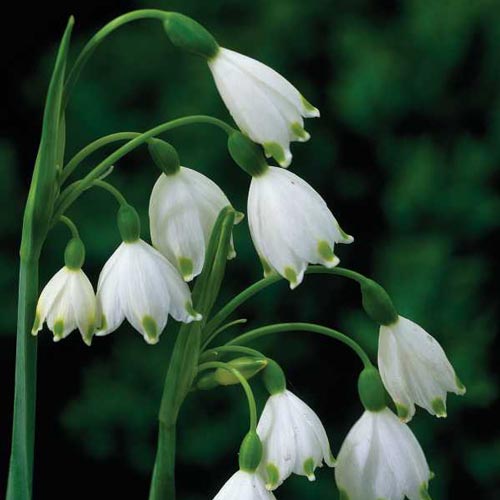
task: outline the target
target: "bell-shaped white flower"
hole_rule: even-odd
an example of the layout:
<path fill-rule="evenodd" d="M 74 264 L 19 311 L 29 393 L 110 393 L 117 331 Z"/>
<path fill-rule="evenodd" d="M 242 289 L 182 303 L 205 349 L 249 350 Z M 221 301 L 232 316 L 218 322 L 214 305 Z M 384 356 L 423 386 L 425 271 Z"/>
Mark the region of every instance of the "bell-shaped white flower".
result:
<path fill-rule="evenodd" d="M 311 481 L 315 480 L 314 471 L 317 467 L 321 467 L 324 462 L 332 468 L 335 463 L 326 432 L 320 420 L 312 409 L 290 391 L 284 390 L 283 392 L 272 395 L 268 399 L 259 421 L 257 431 L 263 443 L 263 459 L 261 463 L 261 471 L 266 480 L 266 487 L 271 490 L 277 489 L 292 473 L 305 476 Z"/>
<path fill-rule="evenodd" d="M 145 341 L 151 344 L 156 343 L 167 322 L 169 313 L 174 319 L 187 323 L 202 317 L 193 310 L 189 288 L 177 271 L 160 253 L 141 239 L 135 241 L 122 243 L 108 260 L 100 274 L 97 293 L 98 304 L 102 314 L 102 324 L 96 335 L 106 335 L 117 329 L 126 318 L 132 326 L 144 336 Z"/>
<path fill-rule="evenodd" d="M 150 228 L 152 243 L 170 262 L 176 266 L 187 282 L 201 273 L 204 262 L 206 248 L 215 222 L 220 211 L 231 203 L 223 192 L 211 179 L 196 171 L 185 167 L 181 167 L 178 171 L 169 175 L 162 174 L 154 185 L 151 195 L 149 207 Z M 229 258 L 236 256 L 231 242 L 231 251 Z"/>
<path fill-rule="evenodd" d="M 268 157 L 273 156 L 281 166 L 288 166 L 291 162 L 290 141 L 307 141 L 310 136 L 304 129 L 303 117 L 319 117 L 319 111 L 307 101 L 293 85 L 271 68 L 251 58 L 225 48 L 220 48 L 216 56 L 208 61 L 219 93 L 239 128 L 254 141 L 262 145 Z"/>
<path fill-rule="evenodd" d="M 34 336 L 42 329 L 45 320 L 48 327 L 54 334 L 53 341 L 59 341 L 69 335 L 74 329 L 78 328 L 85 343 L 89 346 L 95 330 L 97 316 L 96 297 L 91 283 L 83 271 L 79 268 L 72 268 L 65 266 L 51 278 L 42 291 L 37 304 L 35 320 L 32 330 Z"/>
<path fill-rule="evenodd" d="M 406 497 L 412 500 L 430 499 L 427 489 L 431 474 L 423 452 L 416 438 L 407 425 L 401 422 L 393 412 L 386 408 L 378 412 L 366 411 L 349 432 L 338 454 L 335 472 L 335 477 L 341 498 L 347 500 L 402 500 Z"/>
<path fill-rule="evenodd" d="M 399 416 L 405 421 L 409 421 L 415 413 L 415 404 L 424 408 L 430 413 L 439 417 L 446 417 L 446 396 L 448 391 L 461 395 L 465 393 L 465 388 L 456 375 L 454 370 L 440 344 L 420 326 L 400 315 L 397 321 L 389 325 L 382 325 L 380 329 L 378 353 L 378 363 L 381 377 L 386 388 L 397 406 Z"/>
<path fill-rule="evenodd" d="M 229 479 L 214 498 L 214 500 L 271 500 L 276 498 L 273 493 L 266 489 L 263 478 L 258 474 L 254 472 L 250 472 L 239 470 Z"/>
<path fill-rule="evenodd" d="M 340 260 L 334 255 L 334 243 L 351 243 L 354 238 L 344 233 L 323 199 L 309 184 L 292 172 L 275 167 L 270 167 L 260 175 L 252 177 L 248 200 L 248 219 L 253 242 L 267 272 L 274 270 L 287 279 L 292 289 L 300 284 L 308 263 L 318 263 L 330 267 L 336 266 Z"/>

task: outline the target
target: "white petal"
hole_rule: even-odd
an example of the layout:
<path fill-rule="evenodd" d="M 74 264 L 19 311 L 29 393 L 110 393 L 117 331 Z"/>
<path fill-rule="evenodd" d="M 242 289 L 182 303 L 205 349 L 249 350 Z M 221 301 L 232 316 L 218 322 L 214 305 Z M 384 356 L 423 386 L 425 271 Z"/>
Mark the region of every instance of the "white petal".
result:
<path fill-rule="evenodd" d="M 75 319 L 76 324 L 85 342 L 90 345 L 91 338 L 94 333 L 98 321 L 97 314 L 97 305 L 95 293 L 91 283 L 81 269 L 73 272 L 68 284 L 69 288 L 69 296 L 72 309 L 72 313 Z"/>
<path fill-rule="evenodd" d="M 263 480 L 256 474 L 242 471 L 238 471 L 228 480 L 219 492 L 214 498 L 214 500 L 270 500 L 275 499 L 275 496 L 270 492 L 266 490 Z"/>

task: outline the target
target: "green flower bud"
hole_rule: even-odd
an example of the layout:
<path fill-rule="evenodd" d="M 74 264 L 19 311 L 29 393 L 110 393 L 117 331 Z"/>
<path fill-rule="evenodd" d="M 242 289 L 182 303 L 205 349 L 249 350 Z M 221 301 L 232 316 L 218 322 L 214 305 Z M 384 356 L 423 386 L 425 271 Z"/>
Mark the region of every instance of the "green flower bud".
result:
<path fill-rule="evenodd" d="M 215 388 L 219 386 L 219 382 L 215 379 L 213 371 L 212 373 L 208 373 L 203 375 L 199 377 L 196 383 L 196 385 L 197 389 L 202 390 L 210 390 Z"/>
<path fill-rule="evenodd" d="M 208 59 L 214 58 L 217 54 L 219 50 L 219 45 L 213 36 L 200 24 L 191 18 L 187 16 L 177 13 L 169 13 L 164 23 L 164 28 L 170 40 L 174 46 L 187 51 L 204 57 Z"/>
<path fill-rule="evenodd" d="M 259 466 L 262 459 L 263 451 L 261 440 L 255 431 L 250 431 L 245 437 L 241 445 L 239 455 L 239 464 L 240 470 L 248 472 L 254 472 Z"/>
<path fill-rule="evenodd" d="M 77 269 L 81 269 L 85 259 L 85 248 L 82 241 L 78 238 L 72 238 L 68 243 L 65 249 L 64 258 L 66 267 L 77 270 Z"/>
<path fill-rule="evenodd" d="M 180 170 L 180 162 L 178 154 L 175 148 L 165 141 L 158 139 L 152 139 L 148 141 L 148 150 L 156 166 L 166 175 L 172 175 L 176 173 Z"/>
<path fill-rule="evenodd" d="M 386 398 L 385 389 L 378 371 L 374 366 L 366 368 L 362 371 L 358 379 L 358 390 L 360 399 L 366 410 L 374 412 L 383 410 L 386 406 Z"/>
<path fill-rule="evenodd" d="M 139 239 L 140 235 L 140 219 L 138 214 L 136 210 L 130 205 L 122 205 L 118 212 L 117 221 L 119 230 L 123 241 L 129 243 L 135 242 Z"/>
<path fill-rule="evenodd" d="M 253 176 L 258 176 L 263 174 L 268 168 L 267 163 L 260 147 L 239 131 L 236 131 L 228 137 L 228 149 L 231 156 L 237 165 L 250 175 Z"/>
<path fill-rule="evenodd" d="M 373 280 L 367 279 L 360 284 L 362 296 L 362 303 L 365 311 L 371 319 L 381 325 L 389 325 L 395 323 L 398 319 L 399 316 L 395 307 L 385 289 Z"/>
<path fill-rule="evenodd" d="M 264 383 L 268 391 L 272 395 L 281 393 L 286 390 L 286 380 L 284 372 L 281 368 L 275 361 L 268 359 L 268 365 L 263 373 L 263 377 Z"/>
<path fill-rule="evenodd" d="M 264 358 L 246 357 L 239 357 L 228 362 L 228 365 L 239 371 L 242 376 L 247 380 L 251 378 L 266 367 L 268 364 L 268 360 Z M 237 377 L 227 369 L 219 368 L 214 373 L 214 379 L 218 384 L 226 386 L 229 385 L 234 385 L 240 383 Z"/>

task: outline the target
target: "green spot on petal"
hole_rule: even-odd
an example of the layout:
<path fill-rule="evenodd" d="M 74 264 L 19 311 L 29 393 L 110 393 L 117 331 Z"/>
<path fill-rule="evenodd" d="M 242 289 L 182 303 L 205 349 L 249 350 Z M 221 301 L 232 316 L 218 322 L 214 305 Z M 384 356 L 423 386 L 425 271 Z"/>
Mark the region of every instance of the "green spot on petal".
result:
<path fill-rule="evenodd" d="M 310 137 L 310 136 L 306 131 L 298 122 L 294 122 L 291 126 L 291 130 L 292 132 L 295 136 L 303 141 L 307 141 Z"/>
<path fill-rule="evenodd" d="M 303 105 L 305 111 L 316 116 L 319 116 L 319 110 L 314 106 L 303 96 L 301 96 L 302 105 Z"/>
<path fill-rule="evenodd" d="M 268 263 L 264 258 L 259 256 L 263 269 L 264 278 L 265 277 L 267 277 L 273 273 L 273 270 Z"/>
<path fill-rule="evenodd" d="M 455 382 L 458 390 L 461 395 L 465 394 L 466 390 L 466 388 L 457 375 L 455 375 Z"/>
<path fill-rule="evenodd" d="M 337 228 L 340 234 L 344 241 L 341 243 L 350 243 L 354 241 L 354 238 L 350 235 L 345 232 L 337 222 Z"/>
<path fill-rule="evenodd" d="M 158 335 L 159 337 L 158 327 L 155 320 L 151 316 L 147 315 L 142 318 L 142 325 L 145 331 L 146 337 L 146 341 L 151 344 L 154 344 L 158 342 Z"/>
<path fill-rule="evenodd" d="M 179 269 L 185 281 L 191 281 L 193 278 L 193 263 L 191 259 L 184 257 L 179 257 L 178 259 L 178 263 Z"/>
<path fill-rule="evenodd" d="M 309 458 L 307 459 L 306 459 L 303 465 L 304 472 L 307 477 L 310 481 L 314 481 L 315 477 L 314 472 L 315 466 L 313 458 Z"/>
<path fill-rule="evenodd" d="M 63 338 L 64 328 L 64 323 L 63 319 L 59 319 L 54 323 L 53 330 L 54 336 L 54 340 L 57 341 L 61 340 Z"/>
<path fill-rule="evenodd" d="M 318 252 L 321 258 L 322 259 L 326 262 L 333 262 L 337 259 L 336 258 L 331 247 L 327 241 L 322 240 L 318 242 L 317 247 Z"/>
<path fill-rule="evenodd" d="M 268 479 L 266 483 L 266 488 L 268 489 L 272 489 L 276 487 L 279 483 L 280 479 L 280 475 L 279 470 L 275 464 L 271 463 L 267 463 L 265 467 Z"/>
<path fill-rule="evenodd" d="M 431 403 L 432 408 L 435 413 L 437 417 L 445 417 L 447 416 L 445 403 L 441 398 L 435 398 Z"/>
<path fill-rule="evenodd" d="M 409 408 L 404 405 L 397 403 L 395 403 L 396 408 L 398 416 L 401 420 L 405 421 L 408 419 L 409 415 Z"/>
<path fill-rule="evenodd" d="M 297 284 L 297 274 L 295 270 L 291 267 L 285 267 L 284 271 L 284 275 L 286 279 L 290 282 L 290 285 L 293 289 Z"/>
<path fill-rule="evenodd" d="M 106 330 L 107 328 L 107 323 L 106 316 L 103 314 L 101 314 L 101 324 L 99 328 L 101 330 Z"/>
<path fill-rule="evenodd" d="M 286 163 L 286 159 L 285 152 L 281 145 L 275 142 L 268 142 L 263 144 L 264 149 L 266 157 L 272 157 L 281 165 Z"/>
<path fill-rule="evenodd" d="M 419 491 L 419 495 L 422 500 L 432 500 L 428 492 L 428 487 L 427 483 L 423 483 L 420 488 Z"/>
<path fill-rule="evenodd" d="M 39 312 L 37 310 L 35 317 L 32 329 L 32 332 L 35 336 L 36 334 L 40 328 L 41 324 L 41 320 Z"/>
<path fill-rule="evenodd" d="M 339 500 L 349 500 L 349 497 L 346 491 L 342 489 L 339 488 Z"/>
<path fill-rule="evenodd" d="M 194 321 L 198 321 L 202 319 L 202 315 L 195 310 L 191 302 L 189 301 L 185 303 L 185 308 L 188 314 L 192 317 Z"/>

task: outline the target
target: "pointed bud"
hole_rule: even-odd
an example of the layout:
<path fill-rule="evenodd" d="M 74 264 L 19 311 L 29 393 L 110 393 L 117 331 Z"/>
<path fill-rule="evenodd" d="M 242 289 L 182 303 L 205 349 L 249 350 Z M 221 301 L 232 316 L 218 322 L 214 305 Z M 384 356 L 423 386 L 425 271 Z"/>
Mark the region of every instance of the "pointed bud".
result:
<path fill-rule="evenodd" d="M 235 163 L 252 177 L 261 175 L 263 173 L 269 168 L 260 148 L 246 136 L 240 132 L 236 131 L 229 136 L 228 141 L 228 150 Z"/>
<path fill-rule="evenodd" d="M 250 431 L 245 437 L 241 445 L 239 455 L 239 464 L 240 470 L 247 472 L 254 472 L 259 466 L 262 459 L 263 451 L 262 443 L 258 435 L 255 431 Z"/>
<path fill-rule="evenodd" d="M 238 370 L 243 377 L 248 380 L 254 376 L 268 365 L 268 360 L 264 358 L 246 357 L 239 357 L 228 362 L 228 365 L 237 370 Z M 225 369 L 219 368 L 214 373 L 214 380 L 219 384 L 225 386 L 239 384 L 239 379 L 231 372 Z"/>
<path fill-rule="evenodd" d="M 389 325 L 395 323 L 398 319 L 398 314 L 395 307 L 385 289 L 373 280 L 367 279 L 361 283 L 362 303 L 367 315 L 376 322 L 381 325 Z"/>
<path fill-rule="evenodd" d="M 148 143 L 148 150 L 154 162 L 159 169 L 168 176 L 177 173 L 180 169 L 180 162 L 178 154 L 175 148 L 169 143 L 159 139 L 151 139 Z"/>
<path fill-rule="evenodd" d="M 65 250 L 64 257 L 66 267 L 70 269 L 75 270 L 81 269 L 83 265 L 85 258 L 85 248 L 82 242 L 79 238 L 72 238 L 68 243 Z"/>
<path fill-rule="evenodd" d="M 117 221 L 119 230 L 123 241 L 127 243 L 130 243 L 138 241 L 140 236 L 140 219 L 136 210 L 130 205 L 122 205 L 118 212 Z"/>
<path fill-rule="evenodd" d="M 385 390 L 381 378 L 377 369 L 373 367 L 366 368 L 362 371 L 358 379 L 358 390 L 361 402 L 367 411 L 377 412 L 383 410 L 386 406 Z"/>

